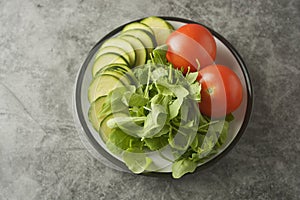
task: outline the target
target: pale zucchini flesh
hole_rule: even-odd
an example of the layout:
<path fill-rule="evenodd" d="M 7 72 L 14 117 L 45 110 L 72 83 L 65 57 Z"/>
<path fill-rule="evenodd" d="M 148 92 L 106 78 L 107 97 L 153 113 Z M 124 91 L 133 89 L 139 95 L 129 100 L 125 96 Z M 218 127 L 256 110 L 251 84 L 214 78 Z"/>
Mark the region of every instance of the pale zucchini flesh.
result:
<path fill-rule="evenodd" d="M 136 56 L 133 48 L 130 43 L 125 40 L 124 40 L 120 38 L 111 38 L 107 40 L 101 45 L 100 50 L 103 48 L 110 46 L 114 46 L 122 49 L 127 53 L 130 59 L 129 65 L 134 66 L 135 62 L 135 56 Z"/>
<path fill-rule="evenodd" d="M 114 89 L 123 85 L 124 85 L 123 82 L 120 81 L 120 77 L 115 76 L 110 74 L 101 74 L 96 77 L 93 80 L 88 89 L 88 96 L 89 102 L 93 102 L 94 101 L 99 97 L 108 95 L 110 91 L 114 90 Z"/>
<path fill-rule="evenodd" d="M 97 58 L 94 63 L 92 70 L 93 78 L 97 73 L 97 72 L 106 66 L 110 64 L 123 64 L 128 65 L 128 62 L 120 55 L 116 53 L 105 53 Z"/>
<path fill-rule="evenodd" d="M 147 51 L 148 56 L 156 46 L 156 42 L 154 37 L 151 33 L 141 29 L 131 29 L 133 30 L 128 30 L 124 32 L 121 33 L 121 37 L 123 35 L 129 35 L 138 38 L 143 44 Z"/>
<path fill-rule="evenodd" d="M 158 17 L 151 16 L 153 17 L 148 17 L 142 20 L 141 19 L 141 23 L 148 25 L 153 31 L 158 46 L 165 44 L 168 37 L 172 32 L 174 29 L 171 24 L 166 21 L 165 20 Z"/>
<path fill-rule="evenodd" d="M 139 22 L 134 22 L 132 23 L 131 23 L 127 25 L 123 28 L 122 32 L 124 32 L 128 30 L 136 29 L 140 29 L 150 32 L 152 34 L 154 34 L 153 30 L 147 25 Z"/>
<path fill-rule="evenodd" d="M 115 117 L 122 117 L 122 116 L 126 117 L 129 116 L 124 113 L 118 112 L 120 113 L 111 113 L 111 114 L 106 116 L 101 122 L 99 128 L 99 133 L 104 142 L 106 143 L 113 129 L 109 127 L 107 123 L 109 120 L 114 118 Z"/>
<path fill-rule="evenodd" d="M 100 48 L 96 54 L 95 59 L 96 59 L 100 56 L 107 53 L 115 53 L 120 55 L 129 63 L 130 63 L 130 59 L 128 54 L 122 49 L 118 47 L 114 46 L 106 46 L 108 47 Z"/>
<path fill-rule="evenodd" d="M 129 35 L 122 35 L 121 38 L 131 43 L 134 48 L 136 55 L 136 61 L 135 66 L 139 66 L 145 64 L 147 59 L 147 51 L 140 39 L 137 38 L 133 36 Z"/>
<path fill-rule="evenodd" d="M 100 115 L 103 106 L 106 99 L 106 96 L 102 96 L 98 98 L 91 104 L 88 112 L 88 116 L 89 120 L 96 131 L 99 131 L 99 128 L 100 124 L 104 117 L 100 117 L 99 113 Z"/>

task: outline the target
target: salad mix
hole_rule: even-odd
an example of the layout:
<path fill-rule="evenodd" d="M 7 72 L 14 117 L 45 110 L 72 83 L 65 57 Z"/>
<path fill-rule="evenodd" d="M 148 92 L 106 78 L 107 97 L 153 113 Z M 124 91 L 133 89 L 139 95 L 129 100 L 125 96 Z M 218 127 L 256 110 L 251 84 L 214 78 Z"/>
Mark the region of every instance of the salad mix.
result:
<path fill-rule="evenodd" d="M 157 17 L 148 17 L 141 21 L 126 25 L 120 35 L 112 39 L 108 39 L 99 50 L 93 68 L 93 80 L 90 85 L 88 95 L 91 105 L 89 111 L 89 118 L 93 126 L 99 133 L 109 151 L 123 160 L 129 169 L 135 173 L 159 172 L 171 164 L 172 176 L 180 179 L 184 174 L 194 172 L 196 168 L 217 153 L 226 141 L 230 122 L 234 119 L 232 112 L 238 108 L 242 100 L 242 86 L 236 74 L 229 67 L 214 64 L 217 49 L 214 38 L 206 28 L 197 24 L 187 24 L 176 30 L 166 21 Z"/>

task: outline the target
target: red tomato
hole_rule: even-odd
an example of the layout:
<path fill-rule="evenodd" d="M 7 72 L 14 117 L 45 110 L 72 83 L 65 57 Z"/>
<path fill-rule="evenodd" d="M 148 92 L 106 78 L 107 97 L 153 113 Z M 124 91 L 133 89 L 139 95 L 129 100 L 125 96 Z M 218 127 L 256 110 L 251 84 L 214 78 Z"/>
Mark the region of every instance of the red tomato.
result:
<path fill-rule="evenodd" d="M 199 63 L 201 68 L 205 66 L 209 65 L 213 63 L 216 57 L 216 43 L 212 35 L 209 30 L 202 26 L 197 24 L 186 24 L 175 31 L 171 33 L 166 42 L 168 46 L 168 50 L 166 56 L 167 60 L 172 63 L 175 68 L 179 69 L 184 68 L 184 73 L 188 72 L 187 71 L 188 67 L 190 67 L 190 71 L 194 72 L 199 70 Z"/>
<path fill-rule="evenodd" d="M 205 115 L 215 118 L 223 117 L 228 114 L 232 112 L 238 108 L 242 101 L 242 95 L 243 91 L 242 86 L 240 80 L 236 74 L 229 68 L 225 66 L 219 65 L 211 65 L 204 68 L 199 71 L 198 80 L 201 84 L 201 101 L 199 104 L 200 111 Z"/>

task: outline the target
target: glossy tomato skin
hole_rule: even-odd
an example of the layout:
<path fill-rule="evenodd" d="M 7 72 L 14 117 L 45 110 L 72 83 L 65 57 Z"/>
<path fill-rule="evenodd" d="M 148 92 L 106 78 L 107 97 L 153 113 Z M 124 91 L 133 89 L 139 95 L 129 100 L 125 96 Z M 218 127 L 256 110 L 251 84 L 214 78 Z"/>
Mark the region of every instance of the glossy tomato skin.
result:
<path fill-rule="evenodd" d="M 201 84 L 201 101 L 199 104 L 200 111 L 205 115 L 214 118 L 219 118 L 224 117 L 228 114 L 236 110 L 240 105 L 242 101 L 243 97 L 243 91 L 241 82 L 237 75 L 229 68 L 225 66 L 221 65 L 210 65 L 200 70 L 198 76 L 198 80 Z"/>
<path fill-rule="evenodd" d="M 216 57 L 216 49 L 217 49 L 215 40 L 209 30 L 203 26 L 196 24 L 186 24 L 175 31 L 169 36 L 167 40 L 168 50 L 166 56 L 167 60 L 172 63 L 174 67 L 179 69 L 184 68 L 184 73 L 186 73 L 189 66 L 191 71 L 193 72 L 199 70 L 199 63 L 201 68 L 202 68 L 213 63 Z"/>

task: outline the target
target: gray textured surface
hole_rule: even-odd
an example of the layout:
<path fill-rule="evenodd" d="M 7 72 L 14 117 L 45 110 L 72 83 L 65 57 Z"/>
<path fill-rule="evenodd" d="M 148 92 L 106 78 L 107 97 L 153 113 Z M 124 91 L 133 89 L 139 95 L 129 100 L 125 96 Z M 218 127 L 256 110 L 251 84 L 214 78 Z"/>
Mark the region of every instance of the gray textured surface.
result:
<path fill-rule="evenodd" d="M 203 1 L 165 1 L 159 4 L 152 1 L 112 1 L 108 0 L 74 1 L 69 0 L 59 1 L 14 0 L 10 1 L 0 0 L 0 180 L 0 200 L 13 199 L 134 199 L 265 199 L 300 199 L 300 193 L 300 92 L 300 69 L 299 65 L 300 45 L 300 0 L 232 1 L 209 0 Z M 252 76 L 255 95 L 255 101 L 252 119 L 246 132 L 237 145 L 230 153 L 214 166 L 200 173 L 188 176 L 180 180 L 163 179 L 125 174 L 106 167 L 91 156 L 81 143 L 73 122 L 71 98 L 76 74 L 89 50 L 99 39 L 112 29 L 126 22 L 150 15 L 167 15 L 192 19 L 208 25 L 226 37 L 237 49 L 243 57 Z"/>

